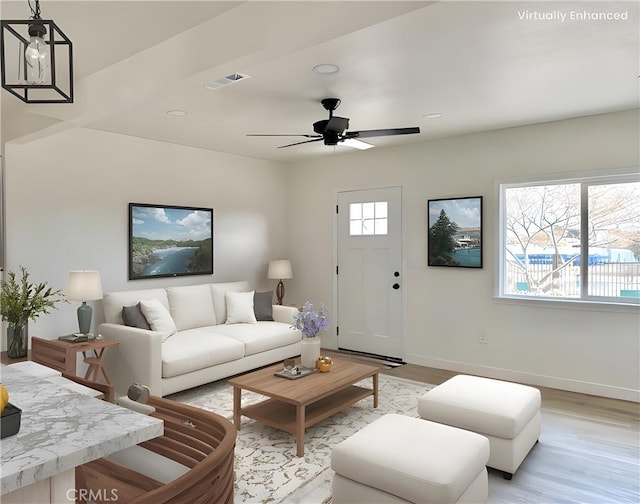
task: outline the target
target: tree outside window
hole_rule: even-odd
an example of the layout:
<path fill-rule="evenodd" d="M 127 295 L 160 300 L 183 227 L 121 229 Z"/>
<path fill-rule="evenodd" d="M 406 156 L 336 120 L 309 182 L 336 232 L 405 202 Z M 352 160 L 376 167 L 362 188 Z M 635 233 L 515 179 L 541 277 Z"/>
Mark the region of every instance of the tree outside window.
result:
<path fill-rule="evenodd" d="M 600 178 L 522 185 L 509 184 L 501 187 L 503 228 L 502 233 L 503 259 L 501 271 L 501 294 L 506 296 L 559 298 L 636 303 L 640 300 L 640 181 L 626 179 L 622 181 Z"/>

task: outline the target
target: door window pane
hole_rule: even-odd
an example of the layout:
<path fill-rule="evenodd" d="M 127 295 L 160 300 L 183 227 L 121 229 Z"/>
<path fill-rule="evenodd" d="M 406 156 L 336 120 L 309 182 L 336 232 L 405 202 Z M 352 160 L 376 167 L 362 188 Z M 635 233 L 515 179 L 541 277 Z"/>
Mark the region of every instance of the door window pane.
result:
<path fill-rule="evenodd" d="M 362 204 L 360 203 L 353 203 L 351 204 L 350 205 L 350 220 L 354 221 L 355 220 L 361 220 L 362 218 Z"/>
<path fill-rule="evenodd" d="M 387 217 L 387 202 L 376 202 L 375 205 L 375 215 L 376 219 L 386 219 Z"/>
<path fill-rule="evenodd" d="M 385 218 L 381 219 L 376 219 L 375 222 L 375 234 L 378 235 L 386 235 L 387 233 L 387 224 L 388 220 Z"/>
<path fill-rule="evenodd" d="M 387 235 L 388 231 L 388 204 L 385 200 L 384 202 L 374 202 L 352 203 L 349 207 L 349 227 L 351 236 L 372 235 Z"/>

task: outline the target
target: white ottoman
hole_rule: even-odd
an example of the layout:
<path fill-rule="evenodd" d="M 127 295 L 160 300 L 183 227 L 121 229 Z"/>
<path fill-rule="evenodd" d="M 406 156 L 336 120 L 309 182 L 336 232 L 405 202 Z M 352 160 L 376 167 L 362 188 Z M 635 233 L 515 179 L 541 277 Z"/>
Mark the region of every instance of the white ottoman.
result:
<path fill-rule="evenodd" d="M 541 400 L 539 390 L 533 387 L 485 378 L 463 375 L 457 375 L 424 394 L 418 401 L 418 413 L 424 419 L 472 431 L 484 435 L 489 439 L 491 450 L 488 466 L 503 471 L 506 479 L 510 479 L 539 438 L 541 431 L 541 417 L 540 412 Z"/>
<path fill-rule="evenodd" d="M 437 503 L 477 503 L 486 502 L 488 495 L 488 480 L 485 466 L 489 456 L 489 444 L 486 438 L 471 432 L 398 414 L 387 414 L 368 425 L 333 448 L 331 466 L 335 473 L 332 487 L 334 504 Z"/>

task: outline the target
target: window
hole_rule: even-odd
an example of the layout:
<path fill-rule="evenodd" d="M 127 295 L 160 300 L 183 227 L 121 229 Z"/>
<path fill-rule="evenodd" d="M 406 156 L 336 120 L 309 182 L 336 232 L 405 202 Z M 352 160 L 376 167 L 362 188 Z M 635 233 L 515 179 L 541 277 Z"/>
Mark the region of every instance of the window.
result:
<path fill-rule="evenodd" d="M 566 180 L 549 180 L 523 184 L 500 184 L 501 220 L 500 297 L 538 298 L 638 304 L 640 300 L 640 180 L 636 174 Z"/>
<path fill-rule="evenodd" d="M 349 207 L 349 232 L 350 236 L 374 235 L 387 235 L 388 216 L 387 201 L 381 202 L 351 203 Z"/>

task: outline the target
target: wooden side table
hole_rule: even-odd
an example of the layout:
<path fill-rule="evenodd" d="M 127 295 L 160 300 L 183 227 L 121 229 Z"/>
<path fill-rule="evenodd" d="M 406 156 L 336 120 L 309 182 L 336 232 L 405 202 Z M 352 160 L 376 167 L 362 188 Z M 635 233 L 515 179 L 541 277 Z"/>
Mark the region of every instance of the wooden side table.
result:
<path fill-rule="evenodd" d="M 104 364 L 104 361 L 108 347 L 119 345 L 119 341 L 105 339 L 88 341 L 79 343 L 70 343 L 58 340 L 51 340 L 35 337 L 30 338 L 32 343 L 31 354 L 31 360 L 60 371 L 64 373 L 76 375 L 76 357 L 78 352 L 82 352 L 84 361 L 89 367 L 84 378 L 98 382 L 101 373 L 107 384 L 112 385 Z M 94 351 L 94 356 L 86 355 L 89 351 Z"/>

